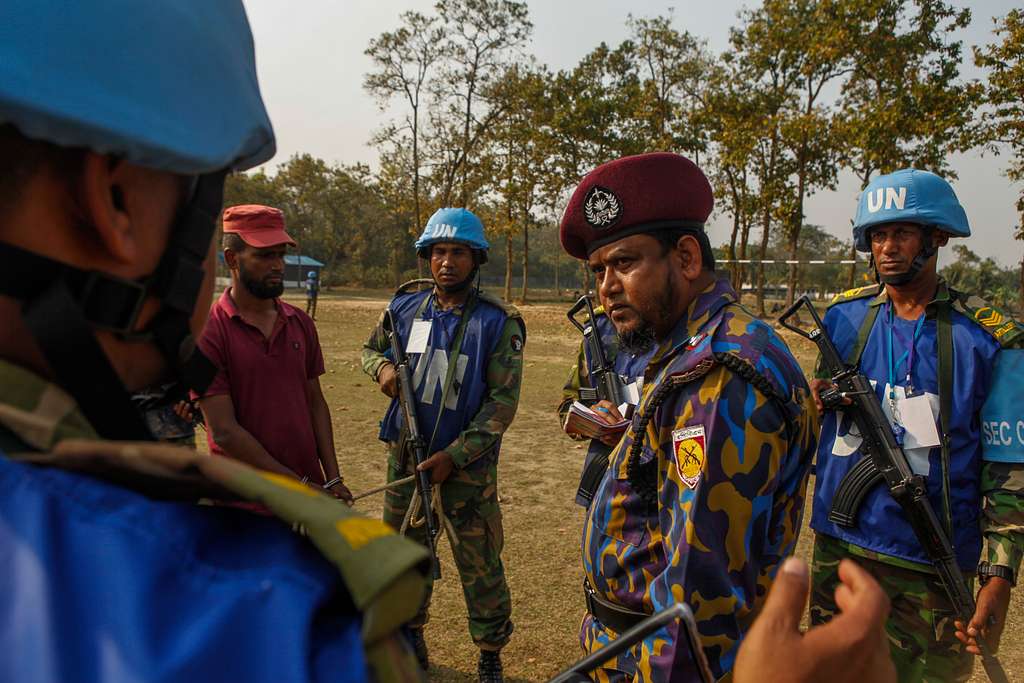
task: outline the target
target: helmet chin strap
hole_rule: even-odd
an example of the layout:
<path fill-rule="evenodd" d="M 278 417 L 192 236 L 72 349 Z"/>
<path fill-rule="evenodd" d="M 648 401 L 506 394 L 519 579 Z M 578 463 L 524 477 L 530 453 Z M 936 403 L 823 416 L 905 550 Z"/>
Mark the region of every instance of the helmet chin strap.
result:
<path fill-rule="evenodd" d="M 205 275 L 204 265 L 222 202 L 225 171 L 199 176 L 189 200 L 179 211 L 168 246 L 153 275 L 134 281 L 95 271 L 88 271 L 0 242 L 0 292 L 21 302 L 24 321 L 53 374 L 56 383 L 74 398 L 80 410 L 101 437 L 111 439 L 150 440 L 154 439 L 95 335 L 97 330 L 106 330 L 125 341 L 156 344 L 184 394 L 189 389 L 204 392 L 217 372 L 215 367 L 196 347 L 189 325 Z M 143 332 L 136 331 L 139 313 L 148 297 L 156 297 L 162 304 L 159 312 Z"/>
<path fill-rule="evenodd" d="M 880 274 L 874 264 L 874 258 L 872 253 L 871 262 L 875 270 L 876 280 L 888 285 L 899 287 L 909 284 L 917 277 L 928 261 L 937 251 L 932 240 L 933 231 L 931 226 L 922 226 L 923 234 L 923 245 L 912 261 L 908 270 L 901 273 L 889 275 Z"/>

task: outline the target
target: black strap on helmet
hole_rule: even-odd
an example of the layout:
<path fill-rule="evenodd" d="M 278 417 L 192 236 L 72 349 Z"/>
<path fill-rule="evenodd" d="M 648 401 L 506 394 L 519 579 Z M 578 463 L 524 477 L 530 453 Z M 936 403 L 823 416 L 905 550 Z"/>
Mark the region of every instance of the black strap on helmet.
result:
<path fill-rule="evenodd" d="M 0 242 L 0 293 L 21 301 L 26 324 L 54 374 L 56 382 L 75 399 L 80 410 L 101 437 L 112 439 L 149 440 L 153 438 L 94 334 L 95 329 L 108 330 L 129 341 L 152 341 L 160 350 L 182 388 L 204 392 L 217 372 L 212 363 L 196 348 L 189 324 L 205 274 L 203 263 L 212 240 L 223 199 L 224 171 L 198 176 L 189 199 L 180 210 L 168 245 L 154 275 L 134 281 L 95 271 L 88 271 Z M 134 331 L 142 304 L 151 295 L 163 303 L 160 311 L 145 331 Z"/>

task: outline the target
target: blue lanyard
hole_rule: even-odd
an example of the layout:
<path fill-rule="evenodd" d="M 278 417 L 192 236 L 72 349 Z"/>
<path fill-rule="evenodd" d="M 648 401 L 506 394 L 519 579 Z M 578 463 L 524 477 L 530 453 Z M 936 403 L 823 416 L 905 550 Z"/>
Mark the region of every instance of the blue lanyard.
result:
<path fill-rule="evenodd" d="M 893 308 L 890 301 L 888 320 L 889 324 L 888 337 L 888 381 L 890 389 L 889 400 L 895 400 L 896 373 L 899 366 L 906 360 L 907 364 L 906 380 L 907 386 L 911 385 L 911 376 L 914 359 L 914 352 L 916 344 L 922 333 L 925 314 L 921 315 L 917 320 L 913 337 L 908 347 L 894 363 L 894 341 L 895 325 Z"/>

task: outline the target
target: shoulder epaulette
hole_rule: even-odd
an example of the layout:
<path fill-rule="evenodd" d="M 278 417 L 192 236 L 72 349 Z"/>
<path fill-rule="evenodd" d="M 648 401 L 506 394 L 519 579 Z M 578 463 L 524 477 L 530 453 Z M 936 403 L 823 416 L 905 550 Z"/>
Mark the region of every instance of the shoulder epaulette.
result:
<path fill-rule="evenodd" d="M 954 297 L 953 307 L 971 320 L 994 338 L 1002 347 L 1018 347 L 1024 345 L 1024 326 L 1003 310 L 974 295 L 962 295 Z"/>
<path fill-rule="evenodd" d="M 877 296 L 879 293 L 879 285 L 873 284 L 866 286 L 850 289 L 836 295 L 829 304 L 829 306 L 870 296 Z"/>
<path fill-rule="evenodd" d="M 435 285 L 432 280 L 424 278 L 418 278 L 405 282 L 394 292 L 393 296 L 397 296 L 401 294 L 407 293 L 414 288 L 420 288 L 425 287 L 431 288 Z"/>
<path fill-rule="evenodd" d="M 597 315 L 606 315 L 606 313 L 603 307 L 603 305 L 599 305 L 594 307 L 594 314 Z"/>
<path fill-rule="evenodd" d="M 504 300 L 485 291 L 479 291 L 478 294 L 480 300 L 498 308 L 504 312 L 507 317 L 512 318 L 522 318 L 521 314 L 516 306 Z"/>

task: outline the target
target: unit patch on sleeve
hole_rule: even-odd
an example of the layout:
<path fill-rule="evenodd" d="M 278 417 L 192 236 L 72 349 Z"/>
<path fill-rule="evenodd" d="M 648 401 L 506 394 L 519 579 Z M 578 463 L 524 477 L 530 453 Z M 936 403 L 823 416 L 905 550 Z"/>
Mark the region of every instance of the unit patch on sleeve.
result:
<path fill-rule="evenodd" d="M 673 449 L 677 471 L 681 479 L 689 488 L 695 489 L 700 479 L 705 461 L 705 431 L 703 425 L 677 429 L 672 431 Z"/>

